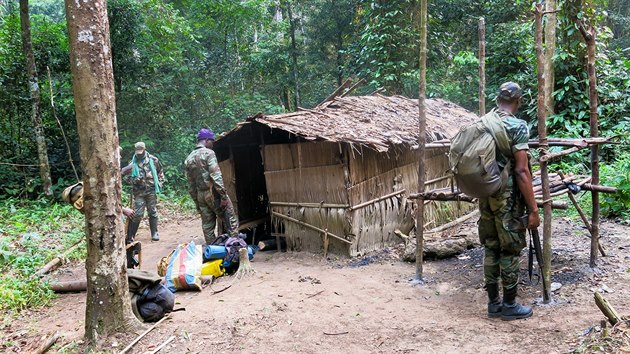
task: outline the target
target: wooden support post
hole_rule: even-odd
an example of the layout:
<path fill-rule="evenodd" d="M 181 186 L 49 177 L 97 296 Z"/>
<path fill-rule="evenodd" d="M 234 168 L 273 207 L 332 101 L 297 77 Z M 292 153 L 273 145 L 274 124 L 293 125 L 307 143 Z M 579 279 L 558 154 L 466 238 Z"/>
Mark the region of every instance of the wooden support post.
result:
<path fill-rule="evenodd" d="M 419 89 L 418 106 L 419 110 L 418 131 L 418 158 L 419 162 L 418 169 L 418 194 L 422 195 L 425 189 L 426 171 L 425 161 L 426 139 L 426 107 L 425 103 L 426 93 L 426 77 L 427 43 L 428 0 L 420 0 L 420 35 L 419 48 L 420 52 L 419 59 Z M 424 203 L 420 198 L 416 204 L 416 267 L 415 282 L 423 283 L 423 271 L 424 225 Z"/>
<path fill-rule="evenodd" d="M 537 3 L 534 10 L 535 16 L 535 44 L 537 60 L 537 107 L 538 127 L 540 151 L 541 156 L 547 155 L 548 147 L 546 125 L 546 110 L 544 105 L 546 94 L 552 94 L 545 92 L 545 61 L 552 59 L 545 57 L 543 50 L 543 29 L 542 25 L 543 11 L 543 4 Z M 548 166 L 546 161 L 540 161 L 543 198 L 543 212 L 544 216 L 543 223 L 543 280 L 544 284 L 543 303 L 550 303 L 551 299 L 550 282 L 551 284 L 551 232 L 552 214 L 549 181 Z"/>
<path fill-rule="evenodd" d="M 483 116 L 486 112 L 485 101 L 485 47 L 485 21 L 483 17 L 480 17 L 479 22 L 479 29 L 478 27 L 479 35 L 479 116 Z"/>
<path fill-rule="evenodd" d="M 598 137 L 598 115 L 597 108 L 598 104 L 596 72 L 595 67 L 596 43 L 595 44 L 596 30 L 591 24 L 587 26 L 583 23 L 579 21 L 578 26 L 587 45 L 587 70 L 589 81 L 589 97 L 590 119 L 590 134 L 592 139 Z M 599 192 L 595 190 L 591 191 L 592 201 L 592 224 L 590 264 L 591 269 L 596 267 L 598 253 L 600 213 L 599 198 Z M 591 147 L 591 164 L 592 184 L 599 185 L 599 157 L 598 159 L 599 148 L 598 144 Z"/>

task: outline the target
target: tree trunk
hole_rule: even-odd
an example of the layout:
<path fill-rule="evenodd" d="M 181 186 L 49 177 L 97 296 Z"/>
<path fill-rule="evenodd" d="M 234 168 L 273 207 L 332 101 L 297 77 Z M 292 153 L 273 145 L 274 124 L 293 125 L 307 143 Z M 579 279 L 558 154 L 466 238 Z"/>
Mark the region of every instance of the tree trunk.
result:
<path fill-rule="evenodd" d="M 293 18 L 291 5 L 291 1 L 285 1 L 287 16 L 289 23 L 289 31 L 291 46 L 290 54 L 292 62 L 292 71 L 294 87 L 294 103 L 295 111 L 301 105 L 300 100 L 299 76 L 297 55 L 297 47 L 295 37 L 295 22 Z"/>
<path fill-rule="evenodd" d="M 592 138 L 598 137 L 598 114 L 597 110 L 598 104 L 597 83 L 595 63 L 596 59 L 596 32 L 594 26 L 580 23 L 579 28 L 587 45 L 587 70 L 589 82 L 589 97 L 590 119 L 590 134 Z M 600 212 L 599 201 L 599 192 L 595 190 L 591 190 L 592 208 L 592 219 L 591 223 L 592 231 L 590 259 L 590 267 L 595 269 L 598 256 Z M 599 145 L 595 145 L 591 147 L 591 169 L 592 177 L 591 184 L 595 185 L 599 185 Z"/>
<path fill-rule="evenodd" d="M 548 145 L 546 125 L 546 111 L 544 105 L 545 100 L 544 95 L 545 75 L 544 62 L 545 58 L 543 50 L 543 30 L 542 26 L 543 8 L 542 4 L 536 4 L 535 11 L 535 44 L 537 59 L 537 107 L 538 127 L 540 156 L 547 154 L 548 149 Z M 551 233 L 552 213 L 548 167 L 548 162 L 540 160 L 543 203 L 543 213 L 544 217 L 543 222 L 543 280 L 545 292 L 543 294 L 543 302 L 548 304 L 551 300 L 550 284 L 551 282 Z"/>
<path fill-rule="evenodd" d="M 52 196 L 52 183 L 45 136 L 41 117 L 40 98 L 40 91 L 35 60 L 32 47 L 28 0 L 20 0 L 20 8 L 21 30 L 23 47 L 29 79 L 29 89 L 32 106 L 32 119 L 35 135 L 35 139 L 37 146 L 40 177 L 42 181 L 43 192 L 47 196 Z"/>
<path fill-rule="evenodd" d="M 427 6 L 428 0 L 420 0 L 420 44 L 419 67 L 420 72 L 419 85 L 419 96 L 418 101 L 419 111 L 418 160 L 419 158 L 418 175 L 418 194 L 423 193 L 425 188 L 426 173 L 425 160 L 426 130 L 426 108 L 425 104 L 426 88 L 426 70 L 427 48 Z M 417 206 L 416 211 L 416 266 L 416 281 L 423 281 L 423 270 L 424 228 L 424 200 L 421 198 L 416 201 Z"/>
<path fill-rule="evenodd" d="M 132 313 L 128 289 L 122 218 L 120 160 L 118 149 L 119 143 L 115 110 L 115 98 L 109 27 L 105 0 L 65 0 L 69 36 L 71 69 L 83 175 L 87 246 L 86 268 L 87 272 L 87 293 L 85 327 L 85 338 L 98 347 L 101 343 L 100 339 L 107 339 L 109 335 L 139 328 L 140 324 Z"/>
<path fill-rule="evenodd" d="M 485 97 L 485 88 L 486 84 L 485 71 L 485 48 L 486 50 L 485 35 L 486 30 L 485 27 L 485 20 L 482 16 L 479 20 L 479 85 L 479 116 L 483 116 L 486 114 Z"/>
<path fill-rule="evenodd" d="M 546 19 L 544 35 L 545 45 L 545 60 L 544 67 L 545 73 L 544 90 L 545 98 L 544 105 L 547 117 L 554 115 L 554 100 L 552 94 L 554 92 L 555 82 L 555 72 L 553 62 L 553 57 L 555 53 L 556 45 L 556 36 L 557 18 L 555 10 L 556 10 L 556 0 L 546 0 Z"/>

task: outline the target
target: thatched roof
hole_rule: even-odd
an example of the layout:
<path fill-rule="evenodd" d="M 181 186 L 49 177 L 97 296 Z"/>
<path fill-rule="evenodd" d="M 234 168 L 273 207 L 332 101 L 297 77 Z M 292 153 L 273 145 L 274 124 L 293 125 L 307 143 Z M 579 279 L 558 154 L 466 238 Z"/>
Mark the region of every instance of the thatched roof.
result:
<path fill-rule="evenodd" d="M 391 147 L 399 145 L 416 148 L 418 135 L 418 101 L 400 96 L 387 97 L 379 94 L 367 96 L 359 96 L 337 97 L 312 109 L 300 108 L 297 112 L 273 115 L 259 114 L 248 119 L 248 122 L 254 121 L 275 129 L 283 130 L 307 140 L 319 140 L 357 144 L 382 152 L 388 151 Z M 463 125 L 473 121 L 477 118 L 475 114 L 453 103 L 440 99 L 427 99 L 427 142 L 451 138 L 459 129 Z M 242 123 L 235 130 L 248 123 Z"/>

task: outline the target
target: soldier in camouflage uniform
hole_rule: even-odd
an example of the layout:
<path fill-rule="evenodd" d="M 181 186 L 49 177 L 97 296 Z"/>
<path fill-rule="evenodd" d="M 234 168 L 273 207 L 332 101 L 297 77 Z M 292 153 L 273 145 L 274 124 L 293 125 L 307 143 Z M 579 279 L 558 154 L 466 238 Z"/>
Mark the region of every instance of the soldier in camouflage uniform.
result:
<path fill-rule="evenodd" d="M 214 140 L 214 133 L 208 129 L 201 129 L 198 134 L 198 144 L 185 160 L 186 175 L 188 180 L 189 188 L 189 192 L 201 216 L 202 222 L 202 227 L 206 244 L 211 244 L 216 238 L 215 229 L 217 217 L 222 217 L 224 222 L 224 226 L 232 238 L 238 236 L 238 220 L 235 214 L 233 206 L 223 182 L 222 176 L 215 153 L 211 150 Z"/>
<path fill-rule="evenodd" d="M 522 102 L 522 91 L 518 84 L 510 82 L 501 85 L 496 101 L 498 107 L 487 114 L 497 114 L 501 117 L 510 141 L 512 156 L 503 156 L 497 147 L 497 163 L 501 169 L 509 168 L 508 180 L 496 197 L 479 198 L 480 219 L 478 226 L 480 241 L 484 246 L 484 276 L 489 299 L 488 317 L 501 317 L 504 321 L 530 317 L 533 313 L 531 307 L 517 304 L 515 300 L 517 292 L 518 276 L 520 265 L 520 252 L 526 245 L 526 228 L 535 229 L 540 223 L 538 210 L 533 191 L 528 149 L 529 131 L 526 122 L 514 116 Z M 503 301 L 501 301 L 499 293 L 499 280 L 503 286 Z"/>
<path fill-rule="evenodd" d="M 144 214 L 145 207 L 148 213 L 151 238 L 154 242 L 159 240 L 158 227 L 157 198 L 157 193 L 160 193 L 164 177 L 162 166 L 158 158 L 147 152 L 144 142 L 139 142 L 135 144 L 135 153 L 130 164 L 131 168 L 125 167 L 122 171 L 123 174 L 130 173 L 129 179 L 132 184 L 132 191 L 134 199 L 134 205 L 135 215 L 130 221 L 127 231 L 126 242 L 131 243 L 134 239 Z"/>

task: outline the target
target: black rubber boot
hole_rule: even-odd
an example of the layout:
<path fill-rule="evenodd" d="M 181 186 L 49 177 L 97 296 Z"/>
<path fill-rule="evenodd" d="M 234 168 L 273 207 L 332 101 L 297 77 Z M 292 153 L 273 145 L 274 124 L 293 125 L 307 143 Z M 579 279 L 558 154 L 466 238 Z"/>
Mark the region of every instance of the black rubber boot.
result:
<path fill-rule="evenodd" d="M 135 220 L 137 219 L 133 218 L 129 221 L 126 238 L 126 244 L 132 243 L 138 230 L 140 224 L 140 220 Z"/>
<path fill-rule="evenodd" d="M 499 293 L 499 285 L 496 283 L 492 284 L 486 284 L 486 289 L 488 293 L 488 317 L 492 318 L 496 318 L 501 317 L 502 313 L 502 306 L 501 299 Z"/>
<path fill-rule="evenodd" d="M 531 307 L 519 304 L 515 302 L 517 291 L 517 287 L 510 289 L 504 289 L 503 302 L 501 312 L 501 319 L 507 321 L 527 318 L 533 316 L 533 311 Z"/>
<path fill-rule="evenodd" d="M 158 220 L 157 218 L 149 218 L 149 224 L 150 228 L 151 236 L 152 241 L 159 241 L 159 235 L 157 230 Z"/>

